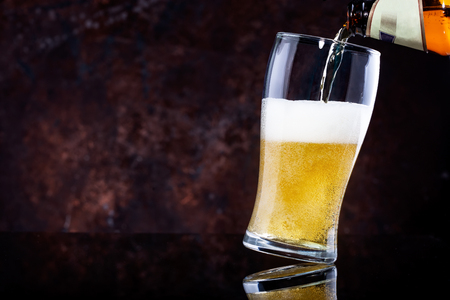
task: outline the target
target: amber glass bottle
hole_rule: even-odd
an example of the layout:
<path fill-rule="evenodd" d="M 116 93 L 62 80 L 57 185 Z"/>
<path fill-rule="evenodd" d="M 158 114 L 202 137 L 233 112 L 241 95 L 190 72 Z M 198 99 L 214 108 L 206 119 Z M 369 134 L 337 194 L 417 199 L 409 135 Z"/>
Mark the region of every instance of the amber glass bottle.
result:
<path fill-rule="evenodd" d="M 348 16 L 346 26 L 351 35 L 361 35 L 409 47 L 425 51 L 431 51 L 443 55 L 450 55 L 450 0 L 374 0 L 370 1 L 358 0 L 353 0 L 348 6 Z"/>

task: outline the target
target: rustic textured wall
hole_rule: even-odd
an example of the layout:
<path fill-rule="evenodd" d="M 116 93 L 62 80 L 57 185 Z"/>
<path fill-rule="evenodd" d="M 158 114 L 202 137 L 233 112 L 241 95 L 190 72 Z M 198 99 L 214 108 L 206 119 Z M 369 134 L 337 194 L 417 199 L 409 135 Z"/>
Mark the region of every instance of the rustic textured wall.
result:
<path fill-rule="evenodd" d="M 0 230 L 51 231 L 200 232 L 220 232 L 243 233 L 250 216 L 256 192 L 259 152 L 259 111 L 265 67 L 276 31 L 288 31 L 332 37 L 345 20 L 345 1 L 244 0 L 214 1 L 137 0 L 133 1 L 47 1 L 5 1 L 1 3 L 0 111 Z M 447 58 L 368 40 L 356 39 L 353 41 L 382 50 L 382 66 L 379 91 L 373 120 L 348 189 L 341 216 L 340 233 L 423 233 L 444 234 L 442 217 L 449 217 L 440 207 L 449 200 L 449 109 L 448 80 L 450 73 L 450 62 Z"/>

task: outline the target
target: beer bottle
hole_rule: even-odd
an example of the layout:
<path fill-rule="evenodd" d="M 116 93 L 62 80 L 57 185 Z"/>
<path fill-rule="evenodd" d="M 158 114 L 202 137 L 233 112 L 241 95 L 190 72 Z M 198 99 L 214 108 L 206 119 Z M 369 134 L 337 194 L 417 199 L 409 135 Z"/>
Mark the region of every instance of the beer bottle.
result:
<path fill-rule="evenodd" d="M 347 22 L 344 26 L 349 31 L 348 34 L 352 36 L 359 35 L 393 43 L 424 51 L 431 51 L 443 55 L 450 56 L 450 0 L 374 0 L 370 1 L 360 0 L 353 0 L 348 4 Z"/>

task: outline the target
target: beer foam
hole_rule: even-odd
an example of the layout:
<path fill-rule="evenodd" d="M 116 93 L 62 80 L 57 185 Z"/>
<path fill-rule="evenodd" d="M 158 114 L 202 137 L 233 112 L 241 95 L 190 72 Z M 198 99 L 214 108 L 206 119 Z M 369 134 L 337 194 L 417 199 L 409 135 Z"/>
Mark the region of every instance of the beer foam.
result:
<path fill-rule="evenodd" d="M 275 141 L 307 142 L 312 143 L 346 143 L 361 144 L 367 131 L 373 108 L 367 105 L 345 102 L 329 101 L 327 104 L 321 101 L 301 100 L 294 101 L 290 100 L 271 98 L 266 98 L 262 100 L 261 131 L 261 137 L 266 140 Z"/>

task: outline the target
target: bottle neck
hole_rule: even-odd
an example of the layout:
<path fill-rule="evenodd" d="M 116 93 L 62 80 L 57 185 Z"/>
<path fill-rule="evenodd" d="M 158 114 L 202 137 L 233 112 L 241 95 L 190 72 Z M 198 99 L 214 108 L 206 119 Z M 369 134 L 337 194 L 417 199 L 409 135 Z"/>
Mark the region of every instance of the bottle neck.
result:
<path fill-rule="evenodd" d="M 347 21 L 346 26 L 349 31 L 351 35 L 355 35 L 366 36 L 366 28 L 371 9 L 375 1 L 375 0 L 368 1 L 364 0 L 355 0 L 348 4 L 347 17 Z"/>

